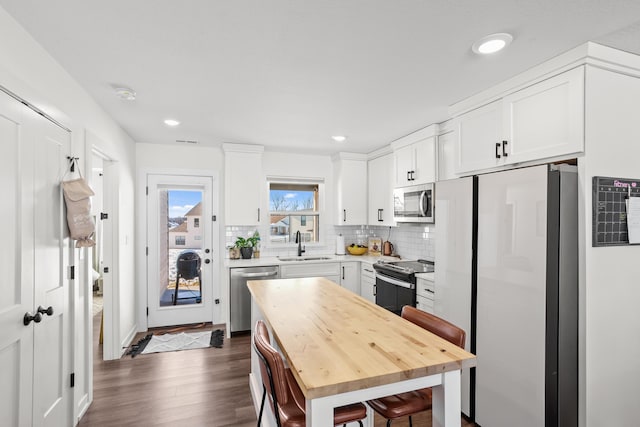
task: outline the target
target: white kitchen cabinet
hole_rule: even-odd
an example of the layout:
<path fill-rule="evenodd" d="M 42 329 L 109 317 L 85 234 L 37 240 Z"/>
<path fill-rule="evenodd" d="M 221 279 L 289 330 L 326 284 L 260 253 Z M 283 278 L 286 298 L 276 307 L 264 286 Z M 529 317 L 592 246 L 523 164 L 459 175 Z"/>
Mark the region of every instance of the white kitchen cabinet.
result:
<path fill-rule="evenodd" d="M 280 267 L 280 277 L 284 279 L 291 278 L 320 277 L 326 278 L 340 285 L 341 273 L 340 262 L 314 263 L 300 261 L 295 264 L 282 264 Z"/>
<path fill-rule="evenodd" d="M 424 278 L 418 277 L 416 282 L 416 307 L 421 310 L 433 314 L 434 312 L 434 302 L 435 286 L 434 281 Z"/>
<path fill-rule="evenodd" d="M 259 146 L 240 144 L 222 144 L 225 155 L 225 225 L 230 226 L 259 225 L 265 213 L 261 212 L 262 194 L 265 187 L 265 180 L 263 176 L 262 159 L 263 147 Z"/>
<path fill-rule="evenodd" d="M 493 168 L 502 164 L 501 158 L 498 157 L 501 146 L 503 128 L 502 123 L 502 101 L 498 100 L 471 111 L 457 118 L 458 155 L 456 165 L 456 173 L 460 174 L 478 170 Z"/>
<path fill-rule="evenodd" d="M 393 152 L 379 157 L 369 160 L 368 165 L 368 225 L 393 226 L 397 225 L 393 220 L 393 164 L 394 161 Z"/>
<path fill-rule="evenodd" d="M 440 133 L 437 138 L 436 151 L 436 170 L 437 172 L 436 181 L 448 180 L 456 178 L 455 167 L 457 148 L 457 130 L 451 120 L 445 123 L 440 125 Z"/>
<path fill-rule="evenodd" d="M 502 166 L 544 159 L 576 153 L 584 152 L 584 66 L 560 74 L 504 96 L 500 99 L 463 114 L 456 119 L 458 135 L 458 154 L 455 171 L 460 174 Z"/>
<path fill-rule="evenodd" d="M 375 273 L 371 263 L 361 262 L 360 271 L 360 295 L 371 302 L 375 303 Z"/>
<path fill-rule="evenodd" d="M 504 140 L 511 146 L 504 150 L 508 155 L 503 161 L 510 164 L 580 152 L 584 151 L 584 66 L 566 72 L 504 97 L 502 104 L 504 121 L 503 126 Z"/>
<path fill-rule="evenodd" d="M 359 295 L 360 293 L 360 262 L 356 261 L 352 262 L 344 262 L 340 263 L 340 274 L 341 272 L 340 282 L 341 286 Z"/>
<path fill-rule="evenodd" d="M 394 154 L 395 187 L 400 187 L 435 182 L 435 149 L 437 125 L 432 125 L 397 140 L 392 143 Z"/>
<path fill-rule="evenodd" d="M 335 194 L 336 207 L 337 209 L 336 225 L 360 225 L 367 224 L 367 166 L 366 155 L 351 153 L 339 153 L 333 158 L 334 172 Z"/>

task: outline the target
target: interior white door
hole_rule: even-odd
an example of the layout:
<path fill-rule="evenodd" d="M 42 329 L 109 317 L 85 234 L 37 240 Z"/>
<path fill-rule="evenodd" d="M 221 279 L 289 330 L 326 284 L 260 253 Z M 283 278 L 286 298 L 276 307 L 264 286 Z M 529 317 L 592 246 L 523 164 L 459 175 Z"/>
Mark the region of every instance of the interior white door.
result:
<path fill-rule="evenodd" d="M 148 187 L 147 204 L 147 224 L 148 254 L 147 263 L 148 327 L 155 327 L 213 321 L 213 303 L 214 253 L 213 233 L 212 208 L 213 197 L 212 190 L 212 176 L 167 175 L 149 174 L 147 178 Z M 180 203 L 172 201 L 172 194 L 179 201 L 181 195 L 188 194 L 189 201 Z M 198 272 L 193 271 L 196 265 L 200 266 Z M 198 259 L 196 264 L 191 261 Z"/>
<path fill-rule="evenodd" d="M 0 267 L 5 275 L 5 280 L 0 281 L 0 364 L 3 374 L 0 383 L 0 425 L 14 426 L 69 425 L 70 417 L 69 360 L 69 322 L 68 304 L 69 280 L 67 274 L 70 250 L 64 219 L 61 189 L 59 184 L 66 168 L 66 157 L 70 150 L 70 134 L 34 112 L 19 102 L 0 92 L 0 135 L 5 163 L 0 170 L 0 180 L 7 204 L 0 211 L 0 222 L 5 225 L 5 246 L 10 249 L 0 258 Z"/>
<path fill-rule="evenodd" d="M 476 422 L 481 425 L 496 427 L 518 426 L 529 427 L 545 425 L 545 349 L 547 180 L 547 166 L 538 166 L 479 176 L 478 191 L 477 307 L 476 350 L 478 361 L 476 369 Z"/>
<path fill-rule="evenodd" d="M 35 232 L 34 258 L 34 309 L 42 313 L 42 321 L 34 326 L 34 378 L 33 401 L 34 426 L 62 426 L 69 425 L 70 382 L 69 377 L 69 330 L 70 325 L 69 306 L 69 269 L 71 250 L 60 182 L 65 174 L 68 163 L 66 157 L 70 151 L 70 133 L 35 113 L 31 115 L 33 126 L 28 126 L 24 131 L 33 130 L 33 137 L 36 148 L 35 153 L 34 194 L 35 198 L 33 227 Z"/>

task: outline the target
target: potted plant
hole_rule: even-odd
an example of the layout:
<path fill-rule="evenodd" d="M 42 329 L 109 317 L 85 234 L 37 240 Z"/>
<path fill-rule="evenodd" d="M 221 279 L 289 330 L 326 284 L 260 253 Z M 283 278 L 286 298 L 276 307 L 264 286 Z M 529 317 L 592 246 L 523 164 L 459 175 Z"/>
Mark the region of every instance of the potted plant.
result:
<path fill-rule="evenodd" d="M 235 247 L 239 248 L 241 255 L 243 259 L 249 259 L 252 257 L 254 248 L 257 244 L 260 239 L 258 234 L 257 237 L 255 232 L 254 235 L 250 237 L 246 238 L 241 237 L 237 237 L 235 244 Z"/>

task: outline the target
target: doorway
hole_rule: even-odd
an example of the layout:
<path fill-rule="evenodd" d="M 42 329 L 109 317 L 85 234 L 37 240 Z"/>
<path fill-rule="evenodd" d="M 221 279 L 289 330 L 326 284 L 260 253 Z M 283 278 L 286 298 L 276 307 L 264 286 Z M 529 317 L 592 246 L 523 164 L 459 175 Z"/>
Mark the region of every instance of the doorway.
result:
<path fill-rule="evenodd" d="M 213 280 L 214 276 L 213 247 L 213 218 L 212 214 L 213 198 L 213 178 L 206 176 L 195 176 L 148 174 L 147 179 L 147 246 L 148 250 L 147 265 L 147 295 L 148 327 L 156 327 L 207 322 L 213 321 Z"/>

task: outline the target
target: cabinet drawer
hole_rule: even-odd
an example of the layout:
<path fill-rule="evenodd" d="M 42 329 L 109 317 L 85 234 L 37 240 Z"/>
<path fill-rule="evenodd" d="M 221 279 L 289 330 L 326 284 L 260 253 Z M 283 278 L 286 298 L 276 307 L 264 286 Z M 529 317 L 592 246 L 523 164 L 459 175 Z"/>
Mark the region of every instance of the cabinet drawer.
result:
<path fill-rule="evenodd" d="M 372 279 L 375 280 L 375 273 L 372 265 L 367 263 L 362 262 L 364 263 L 361 263 L 361 277 L 367 277 Z"/>
<path fill-rule="evenodd" d="M 339 284 L 340 270 L 340 263 L 324 263 L 312 264 L 302 263 L 304 264 L 286 265 L 280 265 L 280 273 L 282 278 L 320 277 L 329 277 L 334 276 L 338 278 L 338 282 Z"/>
<path fill-rule="evenodd" d="M 434 314 L 434 303 L 433 299 L 426 298 L 420 295 L 416 295 L 416 308 L 429 313 Z"/>
<path fill-rule="evenodd" d="M 416 286 L 416 292 L 418 296 L 422 296 L 429 299 L 433 300 L 435 292 L 435 284 L 433 281 L 422 279 L 418 279 Z"/>

